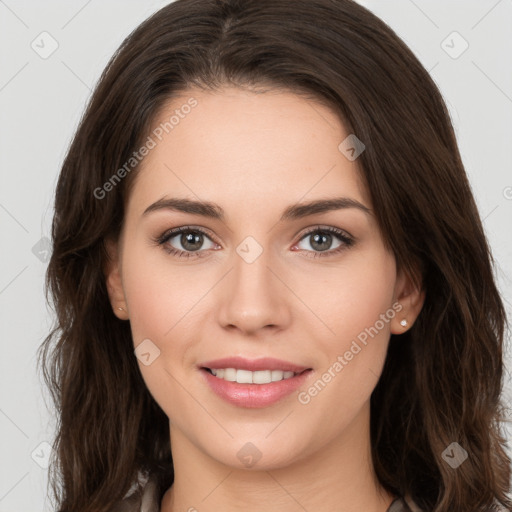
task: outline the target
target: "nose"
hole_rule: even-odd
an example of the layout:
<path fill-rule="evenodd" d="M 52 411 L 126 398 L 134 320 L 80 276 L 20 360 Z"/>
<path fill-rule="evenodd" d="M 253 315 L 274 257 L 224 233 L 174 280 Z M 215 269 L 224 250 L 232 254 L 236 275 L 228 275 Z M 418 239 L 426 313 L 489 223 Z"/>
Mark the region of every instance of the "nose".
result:
<path fill-rule="evenodd" d="M 234 254 L 232 269 L 225 278 L 220 290 L 219 306 L 217 310 L 217 320 L 224 329 L 237 330 L 246 335 L 256 335 L 263 330 L 273 330 L 278 331 L 286 328 L 291 319 L 290 305 L 291 293 L 283 283 L 286 279 L 285 275 L 280 275 L 279 265 L 272 263 L 269 252 L 264 250 L 258 258 L 250 263 L 245 260 L 238 254 Z"/>

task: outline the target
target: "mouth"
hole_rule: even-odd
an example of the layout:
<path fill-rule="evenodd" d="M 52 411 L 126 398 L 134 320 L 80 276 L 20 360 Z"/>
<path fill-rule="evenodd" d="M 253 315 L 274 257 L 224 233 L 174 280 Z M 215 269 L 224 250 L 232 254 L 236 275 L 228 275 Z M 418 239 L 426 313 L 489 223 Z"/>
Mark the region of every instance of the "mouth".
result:
<path fill-rule="evenodd" d="M 262 408 L 276 403 L 288 396 L 299 388 L 309 377 L 313 373 L 313 369 L 283 361 L 268 358 L 257 360 L 249 360 L 241 358 L 227 358 L 206 363 L 199 366 L 200 372 L 208 387 L 219 397 L 231 404 L 239 407 L 252 408 Z"/>
<path fill-rule="evenodd" d="M 277 382 L 290 379 L 310 370 L 311 369 L 306 369 L 300 372 L 287 371 L 281 370 L 262 370 L 254 371 L 232 368 L 221 368 L 213 369 L 205 367 L 200 368 L 206 371 L 217 378 L 230 382 L 235 382 L 241 384 L 269 384 L 273 382 Z"/>

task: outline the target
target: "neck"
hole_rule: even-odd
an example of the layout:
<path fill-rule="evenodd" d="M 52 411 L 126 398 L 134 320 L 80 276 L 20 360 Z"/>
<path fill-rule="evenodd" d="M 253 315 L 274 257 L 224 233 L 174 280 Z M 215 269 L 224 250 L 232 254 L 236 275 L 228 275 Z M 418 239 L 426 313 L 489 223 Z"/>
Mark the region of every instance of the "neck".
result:
<path fill-rule="evenodd" d="M 179 430 L 171 427 L 171 446 L 173 457 L 175 480 L 165 495 L 161 507 L 162 512 L 191 511 L 212 512 L 220 510 L 227 512 L 243 511 L 252 512 L 264 510 L 268 512 L 295 512 L 302 510 L 349 512 L 364 510 L 368 512 L 386 512 L 394 498 L 379 483 L 374 472 L 371 456 L 369 430 L 369 411 L 362 411 L 361 415 L 338 437 L 323 445 L 321 450 L 296 460 L 285 467 L 258 470 L 233 468 L 217 461 L 196 446 Z M 367 431 L 361 436 L 361 427 Z"/>

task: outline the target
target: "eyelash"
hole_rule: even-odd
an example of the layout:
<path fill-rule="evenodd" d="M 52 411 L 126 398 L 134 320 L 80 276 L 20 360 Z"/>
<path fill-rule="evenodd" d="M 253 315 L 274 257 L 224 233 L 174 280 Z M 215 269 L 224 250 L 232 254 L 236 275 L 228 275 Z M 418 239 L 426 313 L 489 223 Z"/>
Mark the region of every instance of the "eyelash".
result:
<path fill-rule="evenodd" d="M 188 258 L 193 257 L 203 257 L 207 256 L 207 251 L 182 251 L 165 245 L 169 240 L 179 234 L 188 232 L 195 233 L 199 233 L 206 236 L 215 243 L 217 243 L 208 232 L 200 228 L 189 226 L 183 226 L 181 227 L 172 229 L 165 232 L 161 235 L 152 240 L 156 244 L 161 245 L 166 252 L 172 256 Z M 314 254 L 306 256 L 313 258 L 334 256 L 354 245 L 354 239 L 338 228 L 330 227 L 325 227 L 315 226 L 302 235 L 298 243 L 312 234 L 319 233 L 328 233 L 336 235 L 342 243 L 339 247 L 333 250 L 323 251 L 305 251 Z"/>

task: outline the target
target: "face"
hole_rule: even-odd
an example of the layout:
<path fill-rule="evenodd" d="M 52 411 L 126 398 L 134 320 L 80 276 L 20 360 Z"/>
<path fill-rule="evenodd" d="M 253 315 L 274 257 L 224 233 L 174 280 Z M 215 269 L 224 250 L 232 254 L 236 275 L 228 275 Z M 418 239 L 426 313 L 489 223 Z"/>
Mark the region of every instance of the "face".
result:
<path fill-rule="evenodd" d="M 390 334 L 405 332 L 399 321 L 406 317 L 410 326 L 420 307 L 419 295 L 406 278 L 396 272 L 395 257 L 385 248 L 357 161 L 348 159 L 338 146 L 349 134 L 329 108 L 288 92 L 255 93 L 232 88 L 213 93 L 191 90 L 172 100 L 155 120 L 151 148 L 143 161 L 129 198 L 123 228 L 118 244 L 111 245 L 112 262 L 107 274 L 112 307 L 120 318 L 129 319 L 142 375 L 151 394 L 169 418 L 172 444 L 179 439 L 210 460 L 234 467 L 249 467 L 249 460 L 256 460 L 259 468 L 283 467 L 336 446 L 359 444 L 368 431 L 370 397 L 383 367 Z M 171 130 L 161 128 L 178 108 L 181 114 Z M 303 208 L 313 202 L 338 200 L 329 207 Z M 210 208 L 192 207 L 192 202 L 210 202 Z M 192 97 L 197 102 L 193 108 L 183 108 Z"/>

